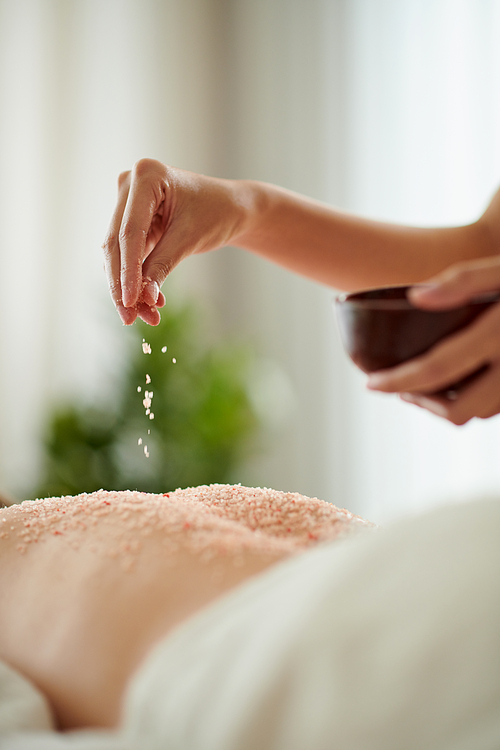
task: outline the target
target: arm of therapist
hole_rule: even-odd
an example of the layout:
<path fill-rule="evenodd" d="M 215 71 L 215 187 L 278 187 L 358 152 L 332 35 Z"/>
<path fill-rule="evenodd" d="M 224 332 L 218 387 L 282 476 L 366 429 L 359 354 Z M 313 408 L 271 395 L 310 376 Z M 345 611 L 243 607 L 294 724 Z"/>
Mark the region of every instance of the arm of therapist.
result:
<path fill-rule="evenodd" d="M 174 267 L 190 255 L 232 245 L 246 249 L 302 275 L 331 286 L 346 290 L 397 284 L 419 284 L 430 278 L 434 281 L 424 289 L 414 292 L 415 305 L 436 308 L 456 305 L 482 291 L 500 288 L 500 199 L 498 193 L 482 217 L 469 225 L 428 229 L 386 224 L 360 218 L 284 189 L 261 182 L 213 178 L 170 167 L 151 159 L 140 159 L 130 171 L 120 174 L 117 203 L 104 245 L 105 265 L 111 295 L 122 321 L 128 326 L 138 317 L 155 326 L 161 318 L 158 310 L 166 301 L 159 288 Z M 394 369 L 370 376 L 369 388 L 404 393 L 404 397 L 460 425 L 473 416 L 487 417 L 500 411 L 500 313 L 496 306 L 462 333 L 450 338 L 426 356 Z M 453 402 L 427 394 L 488 362 L 489 370 Z"/>

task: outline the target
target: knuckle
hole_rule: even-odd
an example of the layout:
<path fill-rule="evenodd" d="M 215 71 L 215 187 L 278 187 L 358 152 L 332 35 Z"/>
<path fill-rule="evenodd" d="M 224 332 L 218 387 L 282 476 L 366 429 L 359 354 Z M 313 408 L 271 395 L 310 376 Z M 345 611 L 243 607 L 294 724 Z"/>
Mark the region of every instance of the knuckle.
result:
<path fill-rule="evenodd" d="M 158 163 L 156 160 L 149 158 L 142 158 L 134 164 L 133 169 L 134 173 L 138 178 L 142 178 L 148 175 L 156 169 Z"/>
<path fill-rule="evenodd" d="M 446 418 L 451 422 L 457 426 L 462 426 L 468 422 L 471 419 L 471 415 L 466 415 L 462 413 L 458 410 L 449 410 Z"/>
<path fill-rule="evenodd" d="M 479 418 L 483 420 L 488 419 L 496 415 L 500 412 L 500 408 L 496 407 L 495 409 L 490 409 L 486 412 L 477 415 L 478 417 Z"/>
<path fill-rule="evenodd" d="M 111 254 L 114 247 L 115 240 L 116 238 L 114 234 L 108 234 L 105 238 L 103 244 L 101 246 L 106 256 Z"/>
<path fill-rule="evenodd" d="M 132 222 L 132 221 L 128 220 L 123 222 L 120 228 L 119 235 L 119 239 L 120 243 L 126 243 L 133 239 L 137 239 L 139 237 L 145 240 L 147 235 L 146 231 L 138 227 Z"/>
<path fill-rule="evenodd" d="M 481 419 L 487 419 L 494 416 L 500 412 L 500 405 L 496 399 L 492 402 L 490 399 L 489 403 L 482 404 L 478 410 L 476 416 Z"/>
<path fill-rule="evenodd" d="M 149 272 L 148 271 L 150 277 L 157 281 L 159 285 L 164 281 L 174 268 L 174 264 L 170 261 L 166 260 L 159 261 L 155 261 L 154 265 L 150 267 Z"/>
<path fill-rule="evenodd" d="M 120 283 L 114 280 L 109 280 L 108 285 L 110 294 L 114 300 L 121 300 L 121 287 Z"/>
<path fill-rule="evenodd" d="M 126 171 L 124 171 L 119 174 L 118 179 L 118 188 L 121 189 L 125 183 L 129 181 L 130 174 L 131 174 L 130 170 Z"/>

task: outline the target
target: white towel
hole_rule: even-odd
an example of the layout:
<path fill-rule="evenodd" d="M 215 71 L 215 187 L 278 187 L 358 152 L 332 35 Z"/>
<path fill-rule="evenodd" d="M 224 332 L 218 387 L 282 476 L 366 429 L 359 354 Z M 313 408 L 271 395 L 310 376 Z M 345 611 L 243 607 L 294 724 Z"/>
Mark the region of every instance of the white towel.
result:
<path fill-rule="evenodd" d="M 51 712 L 45 699 L 35 687 L 17 672 L 4 663 L 0 662 L 0 733 L 41 730 L 46 731 L 54 728 Z"/>

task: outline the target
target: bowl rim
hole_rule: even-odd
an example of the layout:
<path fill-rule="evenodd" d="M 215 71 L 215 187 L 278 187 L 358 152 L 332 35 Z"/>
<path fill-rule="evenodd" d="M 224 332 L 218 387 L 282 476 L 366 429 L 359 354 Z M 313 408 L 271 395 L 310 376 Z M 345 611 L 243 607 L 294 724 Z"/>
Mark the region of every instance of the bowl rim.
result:
<path fill-rule="evenodd" d="M 395 285 L 380 287 L 368 288 L 350 292 L 346 292 L 335 295 L 334 302 L 337 306 L 347 305 L 376 310 L 416 310 L 427 313 L 441 313 L 468 307 L 478 304 L 496 303 L 500 301 L 500 291 L 487 292 L 477 295 L 465 303 L 452 308 L 430 309 L 421 308 L 414 305 L 407 298 L 391 299 L 379 299 L 373 298 L 359 299 L 359 295 L 387 290 L 396 290 L 409 289 L 413 287 L 419 286 L 419 284 L 410 285 L 406 284 L 404 285 Z"/>

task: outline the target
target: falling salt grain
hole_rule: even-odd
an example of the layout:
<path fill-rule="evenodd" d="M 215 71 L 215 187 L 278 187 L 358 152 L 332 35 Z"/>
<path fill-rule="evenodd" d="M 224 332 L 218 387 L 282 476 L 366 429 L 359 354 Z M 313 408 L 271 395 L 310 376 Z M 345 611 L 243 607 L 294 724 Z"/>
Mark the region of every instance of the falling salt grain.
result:
<path fill-rule="evenodd" d="M 163 346 L 161 350 L 162 353 L 166 353 L 167 349 L 167 346 Z"/>
<path fill-rule="evenodd" d="M 142 438 L 138 438 L 138 445 L 142 445 Z"/>
<path fill-rule="evenodd" d="M 151 383 L 151 379 L 149 374 L 146 374 L 146 384 L 150 384 Z"/>
<path fill-rule="evenodd" d="M 149 415 L 149 419 L 151 420 L 154 419 L 154 413 L 151 412 Z"/>
<path fill-rule="evenodd" d="M 172 358 L 172 363 L 176 364 L 174 363 L 176 363 L 176 358 Z"/>
<path fill-rule="evenodd" d="M 137 388 L 137 392 L 138 392 L 140 393 L 142 389 L 141 386 L 138 386 Z"/>
<path fill-rule="evenodd" d="M 144 341 L 143 341 L 142 345 L 143 353 L 147 354 L 151 354 L 151 348 L 150 344 Z"/>

